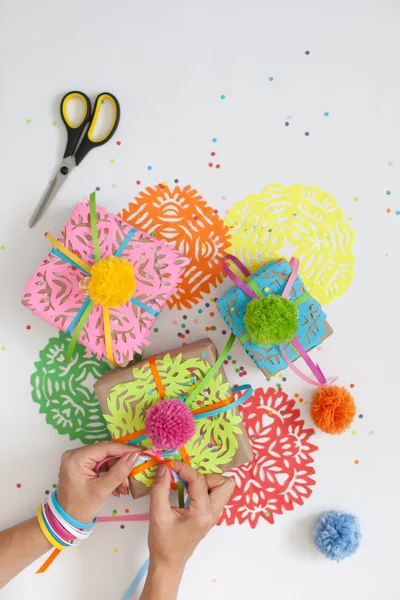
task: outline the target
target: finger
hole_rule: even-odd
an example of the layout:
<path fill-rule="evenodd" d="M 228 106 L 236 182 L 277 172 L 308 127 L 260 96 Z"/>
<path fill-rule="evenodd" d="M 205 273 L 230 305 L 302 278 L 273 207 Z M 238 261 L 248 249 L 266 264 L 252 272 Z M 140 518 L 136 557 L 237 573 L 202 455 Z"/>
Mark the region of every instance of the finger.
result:
<path fill-rule="evenodd" d="M 157 469 L 156 476 L 150 489 L 150 521 L 154 518 L 158 519 L 163 516 L 167 515 L 171 508 L 170 503 L 170 493 L 171 476 L 167 467 L 162 462 Z"/>
<path fill-rule="evenodd" d="M 219 475 L 211 475 L 206 477 L 210 489 L 209 496 L 213 514 L 215 519 L 218 519 L 223 509 L 228 502 L 235 488 L 236 484 L 235 480 L 233 478 Z"/>
<path fill-rule="evenodd" d="M 132 452 L 131 448 L 131 453 L 120 458 L 115 465 L 110 468 L 103 476 L 98 478 L 96 482 L 96 486 L 101 489 L 105 497 L 112 493 L 115 489 L 118 494 L 118 487 L 125 481 L 136 462 L 138 457 L 138 451 Z"/>
<path fill-rule="evenodd" d="M 210 504 L 208 493 L 208 485 L 205 477 L 197 472 L 191 467 L 185 463 L 176 461 L 174 461 L 174 470 L 184 481 L 188 483 L 188 493 L 190 497 L 189 506 L 191 508 L 205 512 L 209 508 Z"/>
<path fill-rule="evenodd" d="M 84 459 L 92 461 L 96 463 L 100 462 L 108 457 L 117 457 L 129 454 L 139 449 L 131 445 L 112 442 L 102 442 L 95 444 L 84 446 L 73 451 L 73 457 L 77 459 Z"/>

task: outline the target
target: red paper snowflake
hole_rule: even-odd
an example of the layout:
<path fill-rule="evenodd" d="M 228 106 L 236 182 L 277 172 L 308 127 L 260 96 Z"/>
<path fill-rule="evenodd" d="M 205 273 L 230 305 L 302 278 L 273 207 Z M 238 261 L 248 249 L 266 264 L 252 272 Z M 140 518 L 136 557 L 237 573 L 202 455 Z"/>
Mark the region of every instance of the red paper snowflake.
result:
<path fill-rule="evenodd" d="M 252 446 L 254 457 L 252 461 L 232 470 L 230 474 L 235 476 L 237 486 L 218 523 L 234 524 L 248 521 L 251 527 L 255 527 L 261 518 L 273 524 L 275 514 L 282 514 L 283 509 L 292 510 L 298 505 L 302 505 L 305 498 L 310 497 L 315 481 L 311 477 L 315 472 L 311 465 L 313 461 L 311 453 L 319 449 L 309 441 L 313 434 L 313 429 L 305 429 L 303 420 L 299 419 L 300 411 L 294 408 L 295 400 L 288 400 L 287 394 L 280 390 L 257 388 L 249 400 L 239 408 Z"/>

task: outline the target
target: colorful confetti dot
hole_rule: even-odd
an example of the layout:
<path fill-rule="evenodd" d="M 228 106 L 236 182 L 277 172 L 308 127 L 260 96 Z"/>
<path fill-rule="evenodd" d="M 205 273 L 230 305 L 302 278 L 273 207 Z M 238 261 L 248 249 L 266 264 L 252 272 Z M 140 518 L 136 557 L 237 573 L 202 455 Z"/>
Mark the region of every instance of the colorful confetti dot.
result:
<path fill-rule="evenodd" d="M 352 435 L 356 435 L 356 431 L 354 429 L 351 433 Z"/>
<path fill-rule="evenodd" d="M 17 483 L 16 486 L 19 490 L 22 486 L 22 484 L 21 483 Z"/>
<path fill-rule="evenodd" d="M 216 168 L 219 169 L 220 168 L 220 164 L 216 164 Z"/>
<path fill-rule="evenodd" d="M 213 138 L 212 141 L 214 143 L 218 142 L 217 141 L 217 138 Z"/>
<path fill-rule="evenodd" d="M 57 484 L 52 484 L 53 489 L 56 489 L 57 488 Z"/>
<path fill-rule="evenodd" d="M 50 491 L 49 490 L 45 490 L 44 494 L 45 493 L 47 495 L 51 494 L 50 493 Z"/>
<path fill-rule="evenodd" d="M 96 187 L 95 189 L 96 191 L 100 191 L 100 187 Z"/>
<path fill-rule="evenodd" d="M 308 131 L 306 131 L 305 134 L 305 136 L 309 136 L 310 135 Z"/>
<path fill-rule="evenodd" d="M 358 202 L 359 198 L 358 197 L 354 197 L 353 200 L 354 202 Z"/>
<path fill-rule="evenodd" d="M 1 245 L 0 248 L 1 250 L 5 250 L 5 246 L 3 245 Z"/>
<path fill-rule="evenodd" d="M 27 330 L 30 330 L 31 328 L 30 324 L 29 326 L 28 324 L 26 327 Z"/>
<path fill-rule="evenodd" d="M 354 388 L 355 386 L 352 382 L 350 385 L 350 388 Z"/>
<path fill-rule="evenodd" d="M 31 119 L 27 119 L 26 122 L 28 124 L 32 123 L 31 122 Z"/>
<path fill-rule="evenodd" d="M 114 548 L 113 552 L 114 550 L 114 553 L 118 553 L 118 548 Z"/>
<path fill-rule="evenodd" d="M 114 516 L 117 515 L 117 510 L 114 509 L 112 512 L 113 517 Z"/>
<path fill-rule="evenodd" d="M 386 164 L 388 164 L 388 166 L 393 166 L 393 161 L 390 161 Z"/>
<path fill-rule="evenodd" d="M 355 459 L 354 462 L 354 464 L 357 464 L 355 465 L 359 464 L 359 460 L 357 459 Z"/>
<path fill-rule="evenodd" d="M 148 165 L 147 168 L 147 170 L 151 171 L 152 170 L 152 166 L 150 165 Z"/>
<path fill-rule="evenodd" d="M 285 126 L 289 126 L 289 122 L 287 120 L 285 123 Z"/>
<path fill-rule="evenodd" d="M 363 419 L 363 414 L 359 414 L 358 417 L 361 419 Z"/>
<path fill-rule="evenodd" d="M 6 349 L 5 345 L 4 347 L 3 345 L 1 348 L 2 351 L 5 351 Z"/>
<path fill-rule="evenodd" d="M 389 190 L 387 190 L 386 193 L 386 195 L 391 195 L 391 191 Z"/>
<path fill-rule="evenodd" d="M 223 100 L 227 97 L 223 94 L 220 96 L 221 100 Z"/>
<path fill-rule="evenodd" d="M 267 79 L 271 82 L 274 81 L 274 77 L 272 76 L 271 76 Z"/>
<path fill-rule="evenodd" d="M 328 117 L 329 116 L 329 112 L 324 112 L 324 117 Z"/>
<path fill-rule="evenodd" d="M 115 163 L 115 160 L 114 159 L 110 159 L 109 161 L 111 164 Z"/>
<path fill-rule="evenodd" d="M 390 213 L 391 211 L 390 207 L 389 209 L 388 207 L 386 210 L 386 213 Z"/>
<path fill-rule="evenodd" d="M 396 214 L 395 212 L 396 215 L 400 215 L 400 210 L 396 210 Z"/>
<path fill-rule="evenodd" d="M 211 162 L 209 163 L 208 164 L 209 167 L 213 167 L 213 163 Z"/>
<path fill-rule="evenodd" d="M 120 529 L 125 529 L 125 525 L 123 524 L 121 524 L 120 527 Z"/>
<path fill-rule="evenodd" d="M 121 141 L 118 141 L 117 140 L 116 145 L 120 146 L 118 145 L 121 145 Z"/>
<path fill-rule="evenodd" d="M 57 124 L 56 120 L 55 122 L 54 120 L 52 123 L 53 126 L 56 126 Z"/>
<path fill-rule="evenodd" d="M 305 55 L 308 55 L 306 56 L 310 55 L 310 51 L 308 50 L 306 50 L 305 53 Z"/>
<path fill-rule="evenodd" d="M 140 185 L 141 181 L 139 180 L 137 180 L 136 183 L 138 185 Z"/>

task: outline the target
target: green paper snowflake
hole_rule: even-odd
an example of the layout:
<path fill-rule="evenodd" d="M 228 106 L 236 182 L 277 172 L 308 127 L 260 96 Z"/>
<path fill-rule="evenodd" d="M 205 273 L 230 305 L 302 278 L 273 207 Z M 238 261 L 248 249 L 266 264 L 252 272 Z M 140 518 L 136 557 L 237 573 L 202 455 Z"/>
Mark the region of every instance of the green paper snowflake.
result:
<path fill-rule="evenodd" d="M 110 370 L 110 366 L 105 362 L 97 360 L 94 356 L 87 357 L 85 347 L 78 344 L 70 362 L 64 362 L 69 339 L 64 332 L 59 332 L 59 337 L 52 337 L 46 346 L 39 354 L 40 361 L 35 362 L 36 371 L 31 375 L 32 395 L 33 400 L 40 405 L 40 413 L 45 413 L 47 422 L 51 425 L 61 434 L 68 434 L 71 440 L 78 439 L 87 444 L 110 439 L 110 435 L 103 417 L 100 406 L 93 390 L 93 383 L 104 373 Z"/>

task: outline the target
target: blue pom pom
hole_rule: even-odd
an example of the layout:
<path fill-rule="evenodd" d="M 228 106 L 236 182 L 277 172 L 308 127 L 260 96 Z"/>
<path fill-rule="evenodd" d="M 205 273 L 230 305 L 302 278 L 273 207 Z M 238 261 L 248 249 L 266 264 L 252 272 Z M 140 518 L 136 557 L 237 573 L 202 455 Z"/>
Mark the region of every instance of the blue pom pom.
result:
<path fill-rule="evenodd" d="M 358 518 L 355 516 L 347 513 L 334 511 L 330 511 L 322 514 L 319 519 L 313 533 L 314 542 L 318 550 L 331 560 L 339 561 L 354 554 L 359 546 L 361 538 L 361 533 Z"/>

